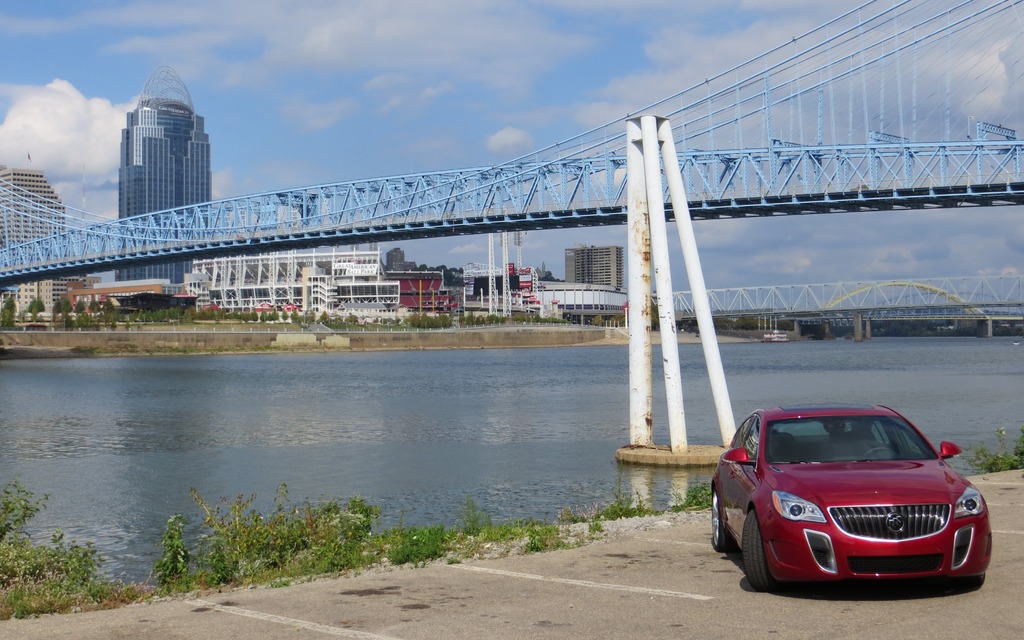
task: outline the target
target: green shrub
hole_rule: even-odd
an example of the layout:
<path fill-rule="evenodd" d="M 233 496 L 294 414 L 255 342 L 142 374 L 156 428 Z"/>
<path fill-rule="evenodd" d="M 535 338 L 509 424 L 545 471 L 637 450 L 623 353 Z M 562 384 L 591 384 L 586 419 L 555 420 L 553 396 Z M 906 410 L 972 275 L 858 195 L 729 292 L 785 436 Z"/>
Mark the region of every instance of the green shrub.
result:
<path fill-rule="evenodd" d="M 597 520 L 615 520 L 625 518 L 655 515 L 658 511 L 645 504 L 639 494 L 631 494 L 625 490 L 621 473 L 619 474 L 613 494 L 613 501 L 608 505 L 596 511 L 592 519 Z"/>
<path fill-rule="evenodd" d="M 37 500 L 31 493 L 14 480 L 0 489 L 0 620 L 49 613 L 59 613 L 79 609 L 105 608 L 137 599 L 143 594 L 137 586 L 112 582 L 96 576 L 102 559 L 91 543 L 80 545 L 74 542 L 68 544 L 59 530 L 54 533 L 49 546 L 33 544 L 23 529 L 45 505 L 46 496 Z"/>
<path fill-rule="evenodd" d="M 431 560 L 443 557 L 449 551 L 448 542 L 451 537 L 443 525 L 435 525 L 430 527 L 394 528 L 388 537 L 388 547 L 387 556 L 390 562 L 397 565 L 408 563 L 419 565 Z"/>
<path fill-rule="evenodd" d="M 685 495 L 674 494 L 673 499 L 673 504 L 670 508 L 671 511 L 694 511 L 711 509 L 712 495 L 710 482 L 702 482 L 700 483 L 690 484 L 687 489 Z"/>
<path fill-rule="evenodd" d="M 239 496 L 230 504 L 224 498 L 221 505 L 211 505 L 193 489 L 192 495 L 204 514 L 202 525 L 209 531 L 202 541 L 200 553 L 195 557 L 201 569 L 200 582 L 218 584 L 264 579 L 282 570 L 316 572 L 330 572 L 362 565 L 361 545 L 368 536 L 380 510 L 359 498 L 352 498 L 345 509 L 334 499 L 316 505 L 308 501 L 295 505 L 288 502 L 286 485 L 280 485 L 274 511 L 265 515 L 253 507 L 255 496 Z"/>
<path fill-rule="evenodd" d="M 996 430 L 997 445 L 994 451 L 990 450 L 984 445 L 978 445 L 970 449 L 966 457 L 967 462 L 979 473 L 991 473 L 1009 470 L 1024 469 L 1024 425 L 1021 426 L 1021 434 L 1018 438 L 1012 451 L 1008 451 L 1006 443 L 1006 430 L 1002 428 Z"/>
<path fill-rule="evenodd" d="M 33 500 L 33 494 L 27 490 L 17 481 L 13 481 L 5 485 L 0 493 L 0 542 L 12 540 L 25 537 L 24 526 L 41 510 L 45 508 L 46 495 L 37 500 Z"/>
<path fill-rule="evenodd" d="M 478 536 L 484 529 L 492 526 L 492 521 L 489 515 L 485 512 L 479 509 L 472 497 L 468 496 L 466 498 L 464 509 L 457 522 L 457 529 L 467 536 Z"/>
<path fill-rule="evenodd" d="M 154 568 L 158 584 L 162 587 L 175 587 L 187 589 L 190 583 L 190 553 L 184 541 L 183 535 L 185 520 L 182 515 L 177 514 L 168 519 L 161 543 L 162 553 Z"/>

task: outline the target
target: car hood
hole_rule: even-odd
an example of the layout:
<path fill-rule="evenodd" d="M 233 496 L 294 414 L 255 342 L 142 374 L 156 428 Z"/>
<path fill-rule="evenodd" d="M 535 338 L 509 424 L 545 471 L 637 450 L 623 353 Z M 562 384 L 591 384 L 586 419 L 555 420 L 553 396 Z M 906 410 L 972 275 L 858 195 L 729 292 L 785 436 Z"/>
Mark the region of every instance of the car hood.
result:
<path fill-rule="evenodd" d="M 822 507 L 842 505 L 875 505 L 951 503 L 956 501 L 969 484 L 962 477 L 940 460 L 923 461 L 887 461 L 772 465 L 780 472 L 775 474 L 775 489 L 795 494 Z"/>

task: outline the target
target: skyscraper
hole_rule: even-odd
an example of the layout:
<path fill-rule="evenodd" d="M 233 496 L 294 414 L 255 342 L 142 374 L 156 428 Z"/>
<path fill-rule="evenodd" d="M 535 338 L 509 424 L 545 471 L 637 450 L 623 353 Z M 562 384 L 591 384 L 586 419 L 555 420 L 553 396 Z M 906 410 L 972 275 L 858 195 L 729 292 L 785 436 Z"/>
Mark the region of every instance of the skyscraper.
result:
<path fill-rule="evenodd" d="M 66 227 L 63 216 L 65 209 L 60 197 L 42 171 L 37 169 L 13 168 L 0 165 L 0 182 L 11 190 L 4 203 L 3 229 L 0 235 L 0 247 L 50 236 L 64 231 Z M 69 282 L 79 282 L 83 278 L 56 278 L 22 284 L 17 287 L 17 309 L 25 310 L 35 298 L 43 302 L 47 313 L 52 312 L 55 304 L 66 295 Z"/>
<path fill-rule="evenodd" d="M 176 72 L 168 67 L 159 67 L 147 80 L 136 108 L 127 114 L 127 125 L 122 131 L 119 183 L 119 218 L 123 218 L 212 200 L 212 180 L 209 137 L 204 130 L 204 118 L 196 114 L 189 91 Z M 128 268 L 118 271 L 117 280 L 129 280 L 161 278 L 181 284 L 190 262 L 179 262 Z"/>
<path fill-rule="evenodd" d="M 602 247 L 578 245 L 573 248 L 565 249 L 565 267 L 567 283 L 580 283 L 618 287 L 624 287 L 624 269 L 623 246 L 606 246 Z"/>

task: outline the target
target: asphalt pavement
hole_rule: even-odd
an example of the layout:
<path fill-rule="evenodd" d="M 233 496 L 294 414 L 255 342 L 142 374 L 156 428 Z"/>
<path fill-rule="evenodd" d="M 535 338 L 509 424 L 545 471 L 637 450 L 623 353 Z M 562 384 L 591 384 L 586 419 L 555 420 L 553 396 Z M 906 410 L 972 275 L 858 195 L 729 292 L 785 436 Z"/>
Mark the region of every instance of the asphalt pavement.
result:
<path fill-rule="evenodd" d="M 1024 636 L 1024 475 L 1020 470 L 971 478 L 987 499 L 994 533 L 993 558 L 984 587 L 964 591 L 944 580 L 843 583 L 795 586 L 775 595 L 752 592 L 743 576 L 740 556 L 715 553 L 709 545 L 710 519 L 707 513 L 673 522 L 661 521 L 648 528 L 574 549 L 421 568 L 370 572 L 352 577 L 319 580 L 287 587 L 244 589 L 130 606 L 115 610 L 0 622 L 0 639 L 131 639 L 353 638 L 372 640 L 558 638 L 896 638 L 1017 639 Z"/>

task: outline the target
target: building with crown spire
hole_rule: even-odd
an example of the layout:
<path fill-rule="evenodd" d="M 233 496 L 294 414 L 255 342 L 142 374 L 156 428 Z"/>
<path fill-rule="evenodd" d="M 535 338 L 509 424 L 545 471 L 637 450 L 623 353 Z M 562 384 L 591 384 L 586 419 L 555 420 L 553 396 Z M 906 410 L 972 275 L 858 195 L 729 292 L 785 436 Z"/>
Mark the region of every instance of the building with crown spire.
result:
<path fill-rule="evenodd" d="M 168 67 L 160 67 L 149 76 L 136 108 L 127 114 L 127 125 L 122 131 L 119 183 L 119 219 L 212 200 L 211 155 L 209 137 L 204 130 L 204 118 L 196 114 L 188 88 L 174 70 Z M 173 283 L 182 283 L 189 268 L 189 261 L 126 268 L 118 271 L 117 280 L 166 279 Z"/>

